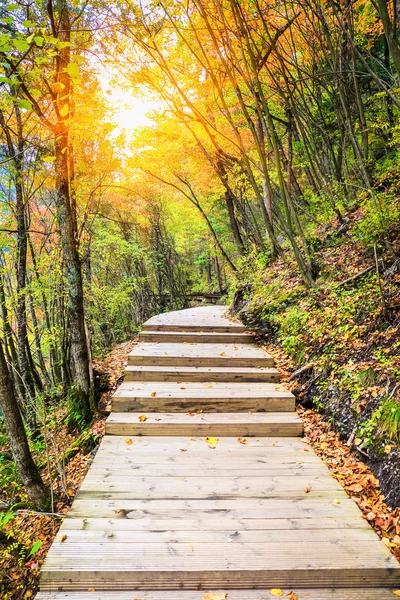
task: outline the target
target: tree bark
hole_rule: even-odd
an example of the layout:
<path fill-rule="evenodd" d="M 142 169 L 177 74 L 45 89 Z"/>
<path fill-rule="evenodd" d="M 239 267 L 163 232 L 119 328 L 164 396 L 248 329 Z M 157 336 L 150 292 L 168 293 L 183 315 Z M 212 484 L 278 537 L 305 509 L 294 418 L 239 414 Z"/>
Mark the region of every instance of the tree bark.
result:
<path fill-rule="evenodd" d="M 2 345 L 0 343 L 0 406 L 6 425 L 12 453 L 24 486 L 29 496 L 37 509 L 42 511 L 48 509 L 49 496 L 49 492 L 42 480 L 30 452 L 27 438 L 21 414 L 17 402 L 4 354 Z"/>

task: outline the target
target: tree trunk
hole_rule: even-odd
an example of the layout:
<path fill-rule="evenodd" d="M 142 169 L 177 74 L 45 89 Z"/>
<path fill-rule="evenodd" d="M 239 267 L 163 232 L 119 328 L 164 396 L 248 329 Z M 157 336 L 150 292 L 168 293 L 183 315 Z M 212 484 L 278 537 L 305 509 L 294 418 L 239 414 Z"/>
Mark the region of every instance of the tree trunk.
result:
<path fill-rule="evenodd" d="M 84 420 L 89 420 L 93 409 L 91 398 L 92 392 L 90 382 L 88 348 L 85 329 L 82 269 L 78 251 L 78 233 L 76 213 L 76 207 L 70 189 L 71 179 L 70 164 L 69 115 L 62 117 L 58 111 L 58 121 L 54 129 L 54 135 L 56 182 L 56 198 L 57 218 L 61 234 L 61 241 L 65 273 L 68 284 L 68 304 L 69 330 L 71 342 L 71 356 L 74 374 L 74 378 L 77 406 Z M 72 92 L 72 81 L 67 69 L 70 62 L 70 46 L 68 45 L 59 51 L 57 66 L 56 80 L 64 85 L 62 102 L 64 107 L 68 104 L 69 112 L 71 109 L 70 99 Z M 69 44 L 71 28 L 68 6 L 66 0 L 60 0 L 58 8 L 60 17 L 59 41 Z"/>
<path fill-rule="evenodd" d="M 42 480 L 30 452 L 27 438 L 22 418 L 15 395 L 11 379 L 6 362 L 2 346 L 0 343 L 0 406 L 6 425 L 12 452 L 20 476 L 29 496 L 38 510 L 47 510 L 49 501 L 49 492 Z"/>
<path fill-rule="evenodd" d="M 398 77 L 400 80 L 400 47 L 397 36 L 396 30 L 391 21 L 388 8 L 387 0 L 376 0 L 384 31 L 385 35 L 388 45 L 395 67 L 397 71 Z"/>

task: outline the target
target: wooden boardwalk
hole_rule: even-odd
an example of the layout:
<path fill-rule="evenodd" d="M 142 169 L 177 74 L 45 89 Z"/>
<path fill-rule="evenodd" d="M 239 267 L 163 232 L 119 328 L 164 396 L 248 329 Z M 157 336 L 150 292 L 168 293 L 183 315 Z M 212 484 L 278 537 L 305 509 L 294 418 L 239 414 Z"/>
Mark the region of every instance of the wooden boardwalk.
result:
<path fill-rule="evenodd" d="M 294 397 L 281 386 L 272 358 L 258 348 L 243 327 L 224 318 L 224 307 L 200 307 L 153 317 L 144 326 L 139 345 L 131 352 L 125 380 L 113 397 L 113 411 L 106 424 L 106 435 L 42 568 L 40 600 L 202 600 L 211 591 L 228 600 L 268 600 L 271 588 L 281 588 L 285 599 L 291 591 L 301 600 L 389 600 L 395 597 L 393 591 L 400 588 L 400 566 L 361 515 L 359 510 L 309 446 L 302 441 L 302 424 L 294 409 Z"/>

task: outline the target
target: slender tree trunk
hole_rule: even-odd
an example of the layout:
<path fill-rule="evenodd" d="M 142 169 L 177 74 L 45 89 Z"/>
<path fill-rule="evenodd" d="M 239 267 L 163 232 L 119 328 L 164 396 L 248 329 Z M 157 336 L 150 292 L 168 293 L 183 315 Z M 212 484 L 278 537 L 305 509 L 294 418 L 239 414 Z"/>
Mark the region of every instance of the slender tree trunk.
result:
<path fill-rule="evenodd" d="M 68 305 L 69 329 L 71 344 L 71 356 L 74 374 L 74 381 L 77 400 L 81 405 L 82 417 L 89 419 L 93 410 L 92 393 L 90 382 L 88 348 L 85 329 L 83 288 L 82 279 L 82 269 L 78 251 L 78 233 L 75 202 L 71 191 L 69 123 L 68 117 L 61 117 L 58 112 L 58 122 L 54 129 L 55 164 L 56 176 L 56 197 L 57 217 L 61 235 L 61 241 L 65 273 L 68 284 Z M 71 109 L 72 81 L 67 69 L 70 62 L 70 48 L 68 44 L 65 48 L 61 49 L 58 57 L 57 82 L 64 84 L 63 95 L 63 106 L 68 105 L 68 116 Z M 58 8 L 60 12 L 60 27 L 59 38 L 61 42 L 69 44 L 71 28 L 68 6 L 66 0 L 60 0 Z"/>
<path fill-rule="evenodd" d="M 387 0 L 376 0 L 384 31 L 385 35 L 388 45 L 395 67 L 397 71 L 398 78 L 400 79 L 400 47 L 395 26 L 394 27 L 392 23 L 390 18 Z"/>
<path fill-rule="evenodd" d="M 27 438 L 22 418 L 15 395 L 11 379 L 6 362 L 2 346 L 0 343 L 0 407 L 5 421 L 13 456 L 23 483 L 29 496 L 38 510 L 47 510 L 49 501 L 49 493 L 41 478 L 38 470 L 33 460 L 30 452 Z"/>

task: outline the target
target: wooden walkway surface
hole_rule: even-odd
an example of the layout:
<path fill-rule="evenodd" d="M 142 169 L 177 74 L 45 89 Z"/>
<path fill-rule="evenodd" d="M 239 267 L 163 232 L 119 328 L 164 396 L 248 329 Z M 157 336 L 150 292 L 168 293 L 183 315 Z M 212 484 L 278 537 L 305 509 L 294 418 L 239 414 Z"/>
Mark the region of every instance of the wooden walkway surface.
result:
<path fill-rule="evenodd" d="M 230 321 L 223 314 L 226 308 L 213 306 L 175 312 L 151 318 L 144 326 L 139 345 L 131 352 L 125 380 L 113 397 L 113 411 L 106 424 L 106 435 L 43 566 L 38 600 L 201 600 L 213 592 L 219 600 L 268 600 L 272 588 L 281 588 L 284 599 L 292 591 L 299 600 L 388 600 L 395 597 L 393 591 L 400 588 L 400 566 L 361 515 L 359 510 L 309 446 L 302 441 L 302 424 L 294 409 L 294 397 L 281 386 L 271 357 L 258 348 L 242 325 Z"/>

